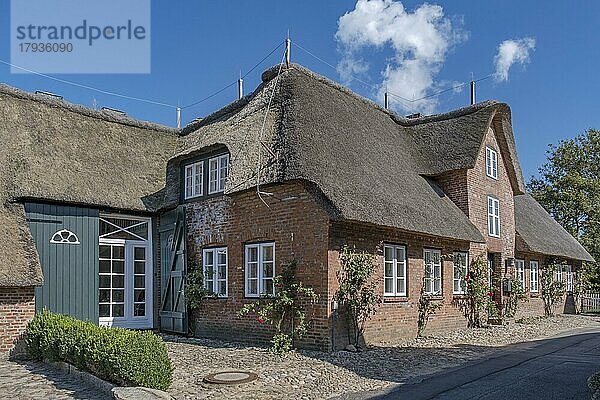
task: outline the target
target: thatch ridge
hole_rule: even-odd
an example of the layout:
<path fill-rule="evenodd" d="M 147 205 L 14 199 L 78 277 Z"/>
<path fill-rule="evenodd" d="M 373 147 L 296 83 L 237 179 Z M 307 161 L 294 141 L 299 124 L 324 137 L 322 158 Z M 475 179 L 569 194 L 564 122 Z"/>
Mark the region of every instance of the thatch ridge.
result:
<path fill-rule="evenodd" d="M 8 85 L 4 83 L 0 83 L 0 94 L 4 94 L 31 101 L 42 103 L 51 107 L 58 107 L 81 115 L 129 126 L 147 129 L 152 131 L 169 132 L 175 134 L 179 133 L 179 129 L 165 126 L 154 122 L 139 120 L 124 114 L 120 114 L 108 111 L 96 110 L 82 105 L 71 103 L 65 100 L 55 99 L 43 94 L 38 94 L 27 92 L 17 88 Z"/>
<path fill-rule="evenodd" d="M 284 69 L 284 72 L 291 69 L 299 71 L 316 80 L 334 88 L 345 94 L 352 96 L 365 103 L 388 115 L 392 118 L 399 124 L 403 126 L 412 126 L 430 122 L 441 121 L 456 118 L 470 114 L 487 107 L 498 105 L 508 106 L 506 104 L 493 100 L 488 100 L 484 101 L 457 109 L 442 113 L 420 116 L 422 117 L 410 118 L 400 115 L 389 109 L 383 107 L 371 99 L 360 95 L 345 86 L 322 75 L 316 73 L 306 68 L 301 65 L 292 63 L 289 68 Z M 275 77 L 279 68 L 279 64 L 269 68 L 263 72 L 262 77 L 263 82 L 267 82 Z"/>

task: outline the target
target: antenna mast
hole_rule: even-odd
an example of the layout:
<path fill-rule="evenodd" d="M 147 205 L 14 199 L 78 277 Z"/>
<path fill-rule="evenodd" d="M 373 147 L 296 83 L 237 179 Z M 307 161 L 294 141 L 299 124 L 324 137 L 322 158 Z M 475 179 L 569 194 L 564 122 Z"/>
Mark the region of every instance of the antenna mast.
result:
<path fill-rule="evenodd" d="M 287 35 L 287 37 L 285 43 L 286 44 L 285 53 L 286 67 L 288 67 L 289 69 L 290 63 L 290 58 L 291 42 L 289 33 L 289 29 Z"/>

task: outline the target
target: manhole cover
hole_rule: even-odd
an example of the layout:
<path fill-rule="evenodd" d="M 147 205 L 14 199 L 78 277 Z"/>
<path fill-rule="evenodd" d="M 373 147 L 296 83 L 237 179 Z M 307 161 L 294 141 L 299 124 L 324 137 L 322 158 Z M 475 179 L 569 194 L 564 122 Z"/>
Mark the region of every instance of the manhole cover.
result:
<path fill-rule="evenodd" d="M 207 375 L 203 378 L 204 382 L 208 383 L 217 384 L 238 384 L 250 382 L 256 380 L 259 376 L 256 374 L 251 372 L 239 371 L 228 371 L 224 372 L 220 372 Z"/>

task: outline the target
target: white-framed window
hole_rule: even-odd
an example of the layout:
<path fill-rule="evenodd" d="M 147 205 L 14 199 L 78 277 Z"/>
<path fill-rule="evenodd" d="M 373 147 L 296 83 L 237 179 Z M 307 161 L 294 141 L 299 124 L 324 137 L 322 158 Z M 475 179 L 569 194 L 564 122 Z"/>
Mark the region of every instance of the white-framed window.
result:
<path fill-rule="evenodd" d="M 566 286 L 565 288 L 567 292 L 572 292 L 574 288 L 574 283 L 572 266 L 571 265 L 567 265 L 565 266 L 566 280 Z"/>
<path fill-rule="evenodd" d="M 497 152 L 489 147 L 486 147 L 486 175 L 494 179 L 497 179 L 497 175 L 498 157 Z"/>
<path fill-rule="evenodd" d="M 406 296 L 406 246 L 390 245 L 384 245 L 384 296 Z"/>
<path fill-rule="evenodd" d="M 81 243 L 80 242 L 76 234 L 71 231 L 66 229 L 63 229 L 58 231 L 53 234 L 51 240 L 50 238 L 50 243 L 59 244 L 72 244 L 76 245 Z"/>
<path fill-rule="evenodd" d="M 564 273 L 565 267 L 562 265 L 558 265 L 556 268 L 556 281 L 561 282 L 565 281 L 564 280 Z"/>
<path fill-rule="evenodd" d="M 500 219 L 499 200 L 492 196 L 488 196 L 488 232 L 490 236 L 496 237 L 500 237 Z"/>
<path fill-rule="evenodd" d="M 530 291 L 533 292 L 539 292 L 539 262 L 537 261 L 530 261 Z"/>
<path fill-rule="evenodd" d="M 203 262 L 204 282 L 205 288 L 220 297 L 228 297 L 228 266 L 227 247 L 221 247 L 219 248 L 211 248 L 203 250 Z"/>
<path fill-rule="evenodd" d="M 185 171 L 184 178 L 185 188 L 184 186 L 185 199 L 189 199 L 194 197 L 203 196 L 203 179 L 204 161 L 200 161 L 192 164 L 186 165 L 184 171 Z"/>
<path fill-rule="evenodd" d="M 442 295 L 442 280 L 441 251 L 434 249 L 424 249 L 424 262 L 425 268 L 424 293 L 430 295 Z"/>
<path fill-rule="evenodd" d="M 139 217 L 114 214 L 99 214 L 99 263 L 98 267 L 99 279 L 99 295 L 98 308 L 100 325 L 117 327 L 147 329 L 153 327 L 153 277 L 152 228 L 151 219 Z"/>
<path fill-rule="evenodd" d="M 227 178 L 229 165 L 229 155 L 225 154 L 214 158 L 209 159 L 209 188 L 208 193 L 211 194 L 224 191 L 226 178 Z"/>
<path fill-rule="evenodd" d="M 522 288 L 524 291 L 526 287 L 525 276 L 525 261 L 522 259 L 515 259 L 515 266 L 516 278 L 518 282 L 520 282 Z"/>
<path fill-rule="evenodd" d="M 267 243 L 251 244 L 245 246 L 245 293 L 246 297 L 259 297 L 262 295 L 274 295 L 274 285 L 273 280 L 275 273 L 275 243 Z"/>
<path fill-rule="evenodd" d="M 455 252 L 453 259 L 453 294 L 466 294 L 466 283 L 465 278 L 468 272 L 468 252 Z"/>

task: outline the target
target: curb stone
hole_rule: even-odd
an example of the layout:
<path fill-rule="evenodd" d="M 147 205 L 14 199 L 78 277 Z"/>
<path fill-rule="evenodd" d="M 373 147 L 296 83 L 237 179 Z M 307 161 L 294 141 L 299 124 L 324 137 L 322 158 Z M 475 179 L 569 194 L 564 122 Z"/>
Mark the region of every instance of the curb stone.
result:
<path fill-rule="evenodd" d="M 142 387 L 120 387 L 101 379 L 90 373 L 83 371 L 68 363 L 64 362 L 47 362 L 45 363 L 63 372 L 89 384 L 108 396 L 113 399 L 120 400 L 170 400 L 174 398 L 165 392 L 159 390 Z"/>
<path fill-rule="evenodd" d="M 101 379 L 90 373 L 80 370 L 74 366 L 68 363 L 64 362 L 48 362 L 46 363 L 61 371 L 87 383 L 108 395 L 110 394 L 115 385 Z"/>
<path fill-rule="evenodd" d="M 112 393 L 113 399 L 118 400 L 171 400 L 174 398 L 165 392 L 156 389 L 152 389 L 143 387 L 116 387 L 112 389 Z"/>

